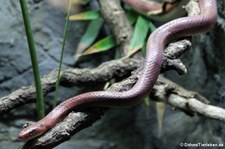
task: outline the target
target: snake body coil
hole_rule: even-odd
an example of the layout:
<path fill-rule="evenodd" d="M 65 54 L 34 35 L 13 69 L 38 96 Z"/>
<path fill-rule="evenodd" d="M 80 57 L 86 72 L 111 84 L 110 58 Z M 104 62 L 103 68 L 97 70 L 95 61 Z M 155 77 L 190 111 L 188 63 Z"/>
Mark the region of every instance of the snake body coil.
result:
<path fill-rule="evenodd" d="M 163 56 L 163 50 L 166 44 L 172 40 L 182 37 L 204 32 L 209 30 L 214 23 L 217 15 L 217 11 L 216 0 L 199 0 L 201 14 L 197 16 L 180 18 L 172 21 L 160 27 L 151 34 L 147 42 L 147 47 L 146 60 L 143 69 L 142 73 L 139 78 L 136 84 L 130 90 L 123 92 L 114 92 L 104 91 L 90 92 L 79 95 L 71 98 L 63 102 L 50 112 L 46 117 L 22 130 L 19 134 L 19 140 L 29 140 L 43 134 L 44 133 L 64 118 L 70 112 L 77 106 L 85 106 L 108 107 L 130 107 L 136 105 L 141 102 L 143 98 L 150 92 L 154 85 L 160 72 Z"/>

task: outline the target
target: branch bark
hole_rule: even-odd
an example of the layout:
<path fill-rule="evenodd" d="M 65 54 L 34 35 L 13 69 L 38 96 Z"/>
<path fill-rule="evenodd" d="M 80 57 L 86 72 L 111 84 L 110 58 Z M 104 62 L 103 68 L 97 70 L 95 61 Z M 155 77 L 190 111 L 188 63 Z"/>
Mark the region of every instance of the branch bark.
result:
<path fill-rule="evenodd" d="M 209 105 L 207 104 L 209 103 L 207 99 L 195 92 L 189 91 L 161 76 L 160 76 L 157 81 L 156 85 L 155 85 L 151 94 L 150 95 L 152 99 L 158 100 L 166 102 L 176 109 L 183 111 L 191 116 L 199 115 L 218 120 L 225 122 L 225 109 L 220 108 L 215 106 Z M 96 121 L 100 119 L 103 114 L 107 111 L 107 108 L 99 108 L 97 109 L 88 109 L 83 112 L 71 112 L 63 121 L 59 123 L 54 127 L 42 136 L 26 143 L 21 149 L 52 148 L 65 141 L 81 130 L 91 125 Z M 138 72 L 137 72 L 131 76 L 127 79 L 121 82 L 113 84 L 108 90 L 117 91 L 122 91 L 129 90 L 136 82 L 138 78 Z"/>

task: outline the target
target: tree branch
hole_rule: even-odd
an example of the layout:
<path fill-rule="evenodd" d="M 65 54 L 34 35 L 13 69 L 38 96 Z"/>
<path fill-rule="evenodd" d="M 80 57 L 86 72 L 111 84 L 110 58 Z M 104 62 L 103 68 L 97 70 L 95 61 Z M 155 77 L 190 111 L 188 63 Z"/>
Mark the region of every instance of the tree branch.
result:
<path fill-rule="evenodd" d="M 120 78 L 126 75 L 128 75 L 135 69 L 141 66 L 142 61 L 134 59 L 122 59 L 118 60 L 113 60 L 102 64 L 98 67 L 93 69 L 70 69 L 63 71 L 62 70 L 60 84 L 67 87 L 76 86 L 87 86 L 91 84 L 96 85 L 100 83 L 104 83 L 113 78 Z M 29 86 L 27 87 L 23 87 L 19 89 L 7 96 L 0 98 L 0 114 L 2 115 L 10 111 L 11 110 L 30 102 L 35 102 L 36 98 L 36 94 L 35 87 L 33 86 Z M 55 85 L 57 78 L 57 71 L 52 71 L 51 73 L 47 75 L 42 78 L 42 83 L 44 95 L 46 95 L 51 92 L 55 90 Z"/>
<path fill-rule="evenodd" d="M 176 84 L 161 76 L 159 77 L 155 86 L 154 87 L 152 92 L 150 96 L 154 99 L 166 102 L 175 108 L 185 112 L 189 115 L 193 116 L 197 114 L 200 115 L 225 122 L 225 110 L 221 108 L 215 106 L 207 105 L 209 102 L 202 96 L 197 93 L 186 90 L 180 86 Z M 102 115 L 106 112 L 107 108 L 99 108 L 97 109 L 88 109 L 83 112 L 71 112 L 63 121 L 59 123 L 54 127 L 42 136 L 36 139 L 30 141 L 25 144 L 21 149 L 30 149 L 49 148 L 54 147 L 63 142 L 69 139 L 75 134 L 81 130 L 92 125 L 96 121 L 100 119 Z M 107 90 L 116 91 L 122 91 L 129 90 L 136 82 L 138 78 L 138 71 L 127 79 L 119 83 L 114 84 Z"/>

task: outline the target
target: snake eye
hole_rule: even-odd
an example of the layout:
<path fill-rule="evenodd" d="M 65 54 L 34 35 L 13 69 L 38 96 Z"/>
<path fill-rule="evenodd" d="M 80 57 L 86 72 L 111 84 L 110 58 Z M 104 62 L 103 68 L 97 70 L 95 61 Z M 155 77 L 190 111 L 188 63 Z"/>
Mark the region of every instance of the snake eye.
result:
<path fill-rule="evenodd" d="M 36 135 L 37 133 L 37 128 L 35 128 L 29 131 L 29 136 L 31 137 Z"/>
<path fill-rule="evenodd" d="M 32 125 L 33 122 L 26 122 L 23 126 L 23 128 L 27 128 L 28 126 Z"/>
<path fill-rule="evenodd" d="M 33 130 L 29 132 L 29 136 L 32 136 L 33 134 Z"/>

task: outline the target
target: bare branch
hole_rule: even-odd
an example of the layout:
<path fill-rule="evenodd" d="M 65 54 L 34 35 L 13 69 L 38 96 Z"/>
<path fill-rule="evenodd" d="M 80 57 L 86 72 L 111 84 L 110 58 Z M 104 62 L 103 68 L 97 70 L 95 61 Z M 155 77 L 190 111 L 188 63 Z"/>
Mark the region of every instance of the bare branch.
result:
<path fill-rule="evenodd" d="M 208 104 L 209 102 L 203 97 L 197 93 L 186 90 L 180 86 L 176 84 L 161 76 L 157 81 L 150 96 L 154 99 L 166 102 L 176 109 L 178 109 L 192 116 L 196 115 L 196 114 L 200 115 L 225 122 L 225 115 L 224 117 L 225 109 L 209 105 Z M 85 128 L 89 126 L 96 121 L 100 119 L 101 115 L 108 109 L 104 108 L 99 108 L 97 109 L 90 109 L 84 110 L 87 112 L 78 112 L 74 113 L 74 112 L 70 113 L 63 121 L 57 124 L 57 125 L 42 136 L 25 144 L 21 149 L 44 148 L 42 147 L 48 148 L 53 147 L 67 140 L 76 133 Z M 109 90 L 117 91 L 121 91 L 128 90 L 135 84 L 139 76 L 135 73 L 127 79 L 119 83 L 117 83 L 110 87 Z"/>
<path fill-rule="evenodd" d="M 120 52 L 121 50 L 124 56 L 127 54 L 128 54 L 128 48 L 129 42 L 133 34 L 133 32 L 131 24 L 130 24 L 128 19 L 125 14 L 125 13 L 120 4 L 120 0 L 98 0 L 102 15 L 108 24 L 115 38 L 117 43 L 119 46 Z"/>
<path fill-rule="evenodd" d="M 60 84 L 67 87 L 70 86 L 85 86 L 107 82 L 109 80 L 113 78 L 121 78 L 126 75 L 128 75 L 135 69 L 141 66 L 142 62 L 141 60 L 131 59 L 122 59 L 118 60 L 113 60 L 102 64 L 96 68 L 92 69 L 70 69 L 63 71 L 62 72 L 61 77 Z M 14 109 L 27 103 L 34 102 L 35 102 L 36 98 L 35 86 L 30 86 L 28 87 L 23 87 L 19 89 L 7 96 L 0 98 L 0 113 L 1 115 L 6 113 L 13 109 Z M 56 71 L 52 71 L 51 73 L 47 75 L 42 78 L 42 83 L 44 95 L 51 92 L 55 90 L 55 84 L 57 77 L 56 78 L 57 73 Z"/>
<path fill-rule="evenodd" d="M 108 108 L 98 108 L 94 109 L 86 109 L 85 112 L 72 112 L 61 122 L 57 124 L 57 125 L 42 136 L 36 139 L 29 141 L 20 148 L 22 149 L 27 149 L 46 148 L 50 148 L 54 147 L 63 142 L 67 140 L 76 133 L 85 128 L 88 127 L 101 118 L 101 117 Z M 133 76 L 119 83 L 117 83 L 112 86 L 107 90 L 111 91 L 122 91 L 130 89 L 135 83 L 137 79 L 137 78 L 136 74 L 135 77 L 133 74 Z"/>

